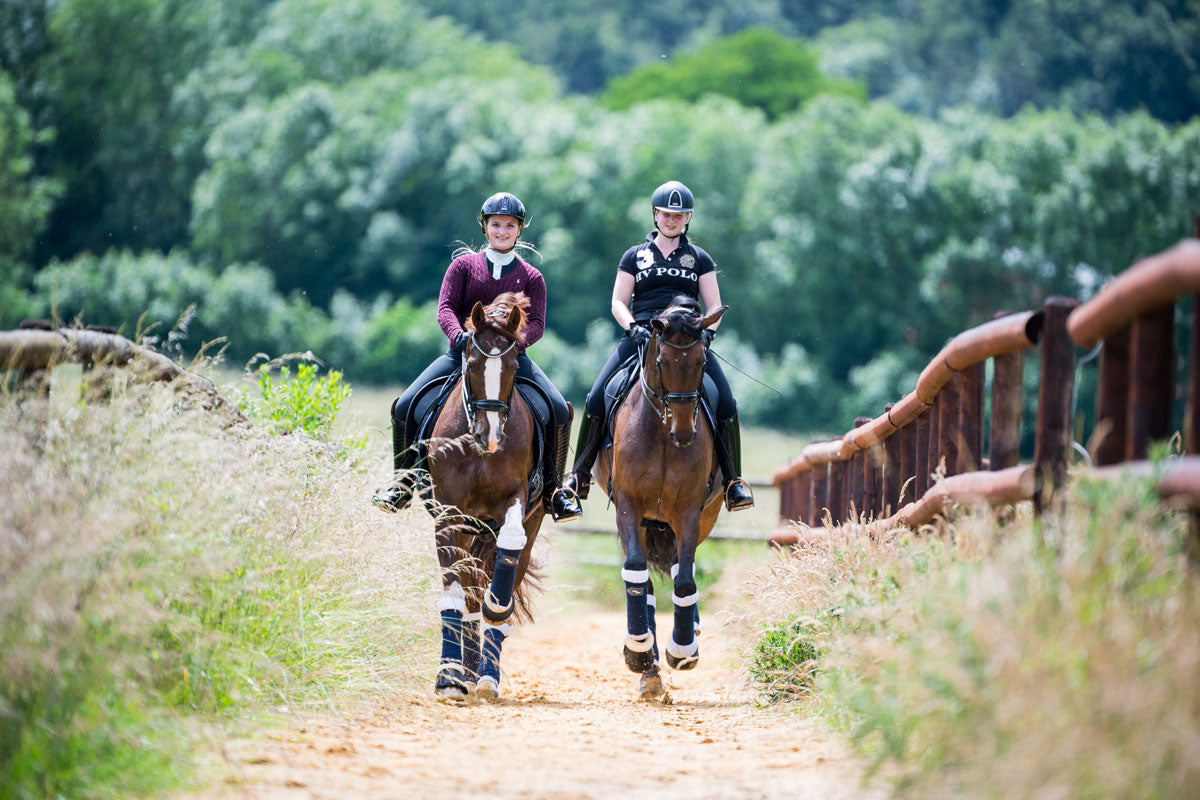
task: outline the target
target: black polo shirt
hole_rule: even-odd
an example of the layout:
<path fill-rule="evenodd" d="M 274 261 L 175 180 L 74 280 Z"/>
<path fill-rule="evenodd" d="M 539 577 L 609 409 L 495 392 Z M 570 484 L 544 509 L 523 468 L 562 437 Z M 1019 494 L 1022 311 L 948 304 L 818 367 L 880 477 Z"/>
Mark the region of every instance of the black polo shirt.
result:
<path fill-rule="evenodd" d="M 715 264 L 710 255 L 701 248 L 690 243 L 685 235 L 681 235 L 679 245 L 668 258 L 663 258 L 661 251 L 652 243 L 656 232 L 650 232 L 644 242 L 628 249 L 621 258 L 618 269 L 634 276 L 635 281 L 630 310 L 637 322 L 650 319 L 666 308 L 677 295 L 685 294 L 699 301 L 699 276 L 715 271 Z"/>

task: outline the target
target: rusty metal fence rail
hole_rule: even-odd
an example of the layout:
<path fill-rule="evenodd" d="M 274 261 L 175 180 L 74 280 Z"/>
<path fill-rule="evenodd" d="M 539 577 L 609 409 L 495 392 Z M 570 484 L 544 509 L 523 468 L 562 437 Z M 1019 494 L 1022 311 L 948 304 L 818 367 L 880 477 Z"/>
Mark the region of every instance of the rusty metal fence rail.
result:
<path fill-rule="evenodd" d="M 1082 305 L 1072 298 L 1050 297 L 1041 309 L 1005 315 L 953 337 L 922 372 L 914 389 L 875 418 L 861 417 L 840 437 L 807 445 L 798 456 L 776 470 L 772 480 L 779 489 L 781 526 L 770 538 L 777 545 L 797 542 L 805 528 L 865 522 L 884 527 L 925 525 L 952 503 L 985 501 L 997 506 L 1031 499 L 1039 514 L 1066 480 L 1077 347 L 1089 348 L 1101 341 L 1093 462 L 1100 478 L 1144 470 L 1148 443 L 1169 437 L 1174 379 L 1174 323 L 1177 300 L 1193 295 L 1184 457 L 1171 465 L 1159 482 L 1160 495 L 1185 497 L 1192 507 L 1200 507 L 1200 448 L 1197 418 L 1200 372 L 1200 218 L 1196 237 L 1138 262 Z M 1025 351 L 1040 348 L 1033 462 L 1019 464 Z M 992 361 L 991 409 L 985 420 L 985 367 Z M 982 450 L 986 431 L 989 451 Z"/>

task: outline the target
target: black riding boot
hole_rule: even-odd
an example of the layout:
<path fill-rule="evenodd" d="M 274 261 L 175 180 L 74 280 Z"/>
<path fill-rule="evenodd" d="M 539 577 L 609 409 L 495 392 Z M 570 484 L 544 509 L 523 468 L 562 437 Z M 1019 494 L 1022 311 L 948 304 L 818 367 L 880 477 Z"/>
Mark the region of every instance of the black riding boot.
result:
<path fill-rule="evenodd" d="M 754 506 L 754 499 L 749 485 L 741 476 L 741 449 L 739 419 L 736 414 L 732 418 L 717 422 L 717 450 L 725 480 L 725 501 L 727 510 L 732 511 L 744 510 Z"/>
<path fill-rule="evenodd" d="M 393 418 L 393 464 L 395 472 L 395 479 L 391 484 L 377 491 L 372 498 L 372 503 L 377 507 L 389 513 L 395 513 L 409 505 L 414 494 L 428 482 L 428 473 L 423 469 L 417 469 L 419 457 L 415 443 L 407 443 L 405 425 Z"/>
<path fill-rule="evenodd" d="M 573 487 L 564 485 L 562 478 L 565 469 L 570 431 L 570 424 L 554 426 L 552 435 L 548 435 L 548 446 L 543 461 L 543 493 L 547 508 L 555 522 L 569 521 L 581 517 L 582 511 L 578 496 Z"/>
<path fill-rule="evenodd" d="M 585 413 L 578 435 L 576 449 L 576 460 L 573 470 L 564 480 L 564 485 L 574 490 L 580 499 L 588 498 L 591 479 L 591 471 L 603 440 L 605 427 L 601 418 Z"/>

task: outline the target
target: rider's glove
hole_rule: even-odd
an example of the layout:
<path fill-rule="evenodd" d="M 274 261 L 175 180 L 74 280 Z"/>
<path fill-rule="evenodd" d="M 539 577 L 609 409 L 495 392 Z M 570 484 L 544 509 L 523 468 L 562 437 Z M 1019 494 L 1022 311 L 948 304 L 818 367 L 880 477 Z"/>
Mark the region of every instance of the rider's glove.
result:
<path fill-rule="evenodd" d="M 715 337 L 716 333 L 714 329 L 709 328 L 703 330 L 701 333 L 701 337 L 706 348 L 710 346 L 712 341 Z"/>
<path fill-rule="evenodd" d="M 470 334 L 465 331 L 460 331 L 455 337 L 453 343 L 453 348 L 456 350 L 462 351 L 470 340 Z"/>
<path fill-rule="evenodd" d="M 630 339 L 640 348 L 644 348 L 649 342 L 651 338 L 650 330 L 646 326 L 635 324 L 631 324 L 627 332 Z"/>

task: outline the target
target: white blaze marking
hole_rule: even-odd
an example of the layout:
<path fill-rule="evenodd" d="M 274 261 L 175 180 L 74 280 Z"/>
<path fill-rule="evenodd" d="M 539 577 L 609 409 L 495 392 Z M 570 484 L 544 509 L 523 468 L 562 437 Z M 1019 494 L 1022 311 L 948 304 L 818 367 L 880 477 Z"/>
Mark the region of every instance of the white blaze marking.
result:
<path fill-rule="evenodd" d="M 522 502 L 518 499 L 506 512 L 504 521 L 497 535 L 497 547 L 504 550 L 524 550 L 527 539 L 523 525 L 523 517 Z"/>
<path fill-rule="evenodd" d="M 484 374 L 485 394 L 487 400 L 499 400 L 500 384 L 502 366 L 499 359 L 490 358 L 485 365 Z M 489 426 L 488 439 L 488 452 L 495 452 L 499 447 L 499 413 L 495 411 L 486 412 Z"/>

